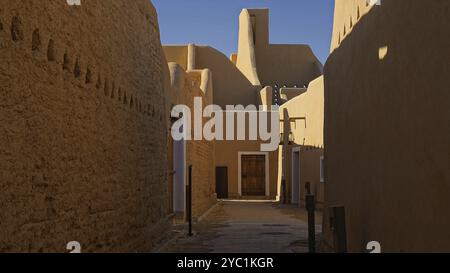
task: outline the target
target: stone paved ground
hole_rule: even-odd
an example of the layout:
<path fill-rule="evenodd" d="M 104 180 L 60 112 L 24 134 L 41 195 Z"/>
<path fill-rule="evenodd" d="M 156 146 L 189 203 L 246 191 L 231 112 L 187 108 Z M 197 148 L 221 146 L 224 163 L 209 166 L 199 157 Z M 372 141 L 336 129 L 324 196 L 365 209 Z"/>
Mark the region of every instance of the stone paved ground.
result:
<path fill-rule="evenodd" d="M 180 253 L 281 253 L 308 252 L 307 233 L 307 215 L 305 210 L 294 207 L 266 201 L 222 201 L 204 220 L 194 226 L 195 235 L 192 237 L 180 236 L 163 247 L 159 252 Z M 316 233 L 321 232 L 321 215 L 317 212 L 316 219 Z"/>

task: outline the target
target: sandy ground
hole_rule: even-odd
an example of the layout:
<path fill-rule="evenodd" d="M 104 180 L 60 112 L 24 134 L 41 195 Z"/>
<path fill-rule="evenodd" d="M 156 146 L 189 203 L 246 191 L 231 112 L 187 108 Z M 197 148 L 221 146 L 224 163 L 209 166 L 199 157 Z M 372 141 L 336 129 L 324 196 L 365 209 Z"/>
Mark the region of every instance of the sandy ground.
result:
<path fill-rule="evenodd" d="M 307 230 L 307 214 L 305 210 L 289 205 L 282 205 L 268 201 L 223 201 L 202 221 L 194 225 L 194 237 L 186 237 L 184 231 L 177 237 L 161 248 L 158 252 L 181 253 L 299 253 L 308 251 Z M 316 230 L 318 242 L 320 240 L 321 222 L 322 218 L 320 213 L 316 213 Z"/>

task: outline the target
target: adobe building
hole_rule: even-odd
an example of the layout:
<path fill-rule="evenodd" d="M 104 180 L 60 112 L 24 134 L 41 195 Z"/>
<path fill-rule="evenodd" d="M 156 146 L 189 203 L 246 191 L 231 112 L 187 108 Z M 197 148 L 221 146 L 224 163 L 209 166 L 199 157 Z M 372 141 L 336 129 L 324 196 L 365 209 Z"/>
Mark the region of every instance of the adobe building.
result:
<path fill-rule="evenodd" d="M 282 88 L 293 97 L 300 94 L 304 88 L 313 80 L 322 74 L 322 66 L 308 45 L 273 45 L 269 43 L 269 9 L 244 9 L 240 15 L 239 40 L 238 52 L 228 58 L 220 52 L 208 46 L 188 45 L 171 45 L 163 46 L 167 61 L 176 63 L 185 70 L 196 70 L 209 69 L 212 75 L 213 103 L 225 109 L 227 105 L 242 105 L 243 107 L 265 105 L 265 110 L 270 110 L 270 106 L 282 104 L 281 93 Z M 261 150 L 262 141 L 254 140 L 216 140 L 214 164 L 215 171 L 216 191 L 218 198 L 279 198 L 280 188 L 278 181 L 278 147 L 273 151 L 266 152 Z"/>
<path fill-rule="evenodd" d="M 419 0 L 382 0 L 380 6 L 369 6 L 365 0 L 336 0 L 331 55 L 326 63 L 324 71 L 325 99 L 325 199 L 327 207 L 336 205 L 345 207 L 348 251 L 353 252 L 365 252 L 367 243 L 371 241 L 379 241 L 383 252 L 448 252 L 450 248 L 450 221 L 448 209 L 450 205 L 450 170 L 449 166 L 450 136 L 450 70 L 449 61 L 450 29 L 448 25 L 450 2 L 446 0 L 425 1 Z M 325 242 L 331 249 L 335 243 L 329 215 L 325 214 L 323 228 Z"/>
<path fill-rule="evenodd" d="M 179 140 L 175 140 L 169 135 L 168 153 L 170 174 L 169 179 L 169 203 L 170 209 L 169 213 L 175 213 L 175 223 L 186 218 L 188 210 L 187 205 L 189 178 L 189 166 L 192 166 L 192 213 L 194 220 L 200 217 L 216 203 L 214 168 L 214 152 L 215 142 L 206 140 L 191 141 L 185 139 Z M 168 89 L 168 102 L 170 109 L 177 105 L 185 105 L 190 109 L 194 109 L 194 98 L 202 98 L 202 108 L 213 103 L 212 75 L 208 69 L 200 70 L 186 70 L 178 64 L 172 62 L 168 64 L 170 79 L 170 86 Z M 172 118 L 172 124 L 185 117 L 171 114 Z M 194 124 L 194 116 L 190 116 L 189 124 Z M 206 117 L 202 121 L 207 122 Z"/>
<path fill-rule="evenodd" d="M 244 9 L 241 13 L 239 19 L 239 41 L 237 54 L 232 54 L 231 60 L 236 59 L 236 65 L 239 69 L 250 81 L 253 85 L 262 87 L 269 86 L 303 87 L 322 74 L 322 65 L 316 57 L 308 45 L 295 45 L 273 44 L 269 43 L 269 9 Z"/>
<path fill-rule="evenodd" d="M 286 194 L 281 198 L 292 204 L 298 204 L 300 208 L 305 206 L 305 195 L 310 194 L 315 196 L 317 208 L 322 209 L 324 204 L 324 184 L 323 159 L 324 145 L 323 141 L 324 107 L 324 93 L 323 76 L 320 76 L 309 84 L 308 88 L 301 94 L 285 102 L 280 108 L 281 119 L 282 145 L 279 150 L 279 183 Z"/>
<path fill-rule="evenodd" d="M 82 6 L 69 6 L 66 1 L 16 0 L 0 0 L 0 211 L 0 252 L 65 252 L 68 241 L 79 241 L 83 252 L 148 252 L 163 230 L 168 228 L 167 211 L 167 135 L 168 119 L 164 86 L 164 68 L 166 64 L 160 42 L 156 11 L 148 0 L 127 1 L 123 0 L 108 1 L 96 0 L 82 1 Z"/>

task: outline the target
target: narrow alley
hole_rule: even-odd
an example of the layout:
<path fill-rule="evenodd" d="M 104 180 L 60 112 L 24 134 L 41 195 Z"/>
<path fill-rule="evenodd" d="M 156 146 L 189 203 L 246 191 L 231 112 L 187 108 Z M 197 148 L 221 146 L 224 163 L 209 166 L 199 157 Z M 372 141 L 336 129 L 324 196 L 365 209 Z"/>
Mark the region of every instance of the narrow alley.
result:
<path fill-rule="evenodd" d="M 203 220 L 194 225 L 194 237 L 188 237 L 184 231 L 161 248 L 158 252 L 173 253 L 297 253 L 308 252 L 307 221 L 307 214 L 305 210 L 289 205 L 283 205 L 270 201 L 221 201 Z M 321 221 L 322 217 L 317 213 L 316 218 L 316 226 L 317 240 L 320 241 Z"/>
<path fill-rule="evenodd" d="M 174 253 L 178 255 L 144 255 L 146 264 L 153 268 L 176 269 L 180 272 L 198 272 L 194 261 L 211 262 L 221 256 L 232 256 L 236 260 L 271 257 L 284 272 L 289 262 L 304 270 L 298 255 L 268 255 L 283 253 L 450 253 L 450 0 L 324 0 L 280 1 L 88 0 L 0 0 L 0 253 L 56 253 L 73 254 L 108 253 Z M 192 267 L 186 259 L 195 255 Z"/>

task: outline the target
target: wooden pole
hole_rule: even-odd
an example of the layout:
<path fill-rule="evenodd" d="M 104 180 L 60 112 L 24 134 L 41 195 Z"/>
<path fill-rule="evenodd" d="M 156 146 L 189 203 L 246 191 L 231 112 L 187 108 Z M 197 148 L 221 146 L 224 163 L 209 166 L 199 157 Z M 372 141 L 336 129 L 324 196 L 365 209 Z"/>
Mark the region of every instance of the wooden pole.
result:
<path fill-rule="evenodd" d="M 192 227 L 192 165 L 189 166 L 188 175 L 189 186 L 188 191 L 188 236 L 193 236 Z"/>
<path fill-rule="evenodd" d="M 309 253 L 315 253 L 316 251 L 315 227 L 315 196 L 313 195 L 306 195 L 306 207 L 308 214 L 308 237 Z"/>

